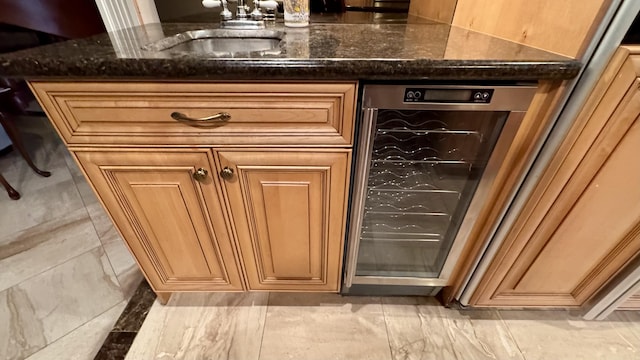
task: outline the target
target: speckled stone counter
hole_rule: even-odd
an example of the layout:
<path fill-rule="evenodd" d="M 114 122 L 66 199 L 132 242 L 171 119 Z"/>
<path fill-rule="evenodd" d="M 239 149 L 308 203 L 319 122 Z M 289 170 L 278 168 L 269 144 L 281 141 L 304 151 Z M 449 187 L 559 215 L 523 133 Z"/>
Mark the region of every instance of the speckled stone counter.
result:
<path fill-rule="evenodd" d="M 74 40 L 9 54 L 0 54 L 0 76 L 79 78 L 183 79 L 200 80 L 308 80 L 316 79 L 333 80 L 517 80 L 570 79 L 577 75 L 581 65 L 578 61 L 483 34 L 443 24 L 409 19 L 409 23 L 387 23 L 379 24 L 332 22 L 326 23 L 316 22 L 306 29 L 288 29 L 277 23 L 272 28 L 286 32 L 278 54 L 247 54 L 237 57 L 174 51 L 146 51 L 142 47 L 168 36 L 188 30 L 217 28 L 218 24 L 155 24 L 133 28 L 80 40 Z"/>

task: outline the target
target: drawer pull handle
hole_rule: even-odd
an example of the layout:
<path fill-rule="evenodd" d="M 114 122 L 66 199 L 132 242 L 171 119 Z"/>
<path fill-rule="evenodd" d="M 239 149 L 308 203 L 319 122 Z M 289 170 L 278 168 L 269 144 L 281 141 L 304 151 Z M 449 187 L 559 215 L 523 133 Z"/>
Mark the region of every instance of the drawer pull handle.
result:
<path fill-rule="evenodd" d="M 225 167 L 220 171 L 220 175 L 223 179 L 228 180 L 232 178 L 234 173 L 233 169 L 229 168 L 230 167 Z"/>
<path fill-rule="evenodd" d="M 207 179 L 208 172 L 206 169 L 202 168 L 198 168 L 194 173 L 193 175 L 192 175 L 195 180 L 201 182 Z"/>
<path fill-rule="evenodd" d="M 226 122 L 230 120 L 231 116 L 229 113 L 223 112 L 210 116 L 201 118 L 192 118 L 182 113 L 178 112 L 174 112 L 170 114 L 172 118 L 178 121 L 184 122 L 190 125 L 198 126 L 217 125 L 221 122 Z"/>

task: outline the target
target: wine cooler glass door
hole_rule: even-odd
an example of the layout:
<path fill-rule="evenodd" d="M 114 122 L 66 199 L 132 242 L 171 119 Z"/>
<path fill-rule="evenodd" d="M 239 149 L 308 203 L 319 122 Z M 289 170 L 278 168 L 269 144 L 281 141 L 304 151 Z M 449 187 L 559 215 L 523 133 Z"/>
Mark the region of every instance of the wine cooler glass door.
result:
<path fill-rule="evenodd" d="M 352 193 L 345 283 L 346 289 L 353 285 L 446 286 L 458 258 L 481 210 L 487 207 L 485 203 L 494 178 L 518 130 L 537 87 L 523 84 L 511 86 L 476 86 L 468 87 L 456 85 L 434 86 L 366 85 L 363 94 L 363 117 L 356 151 L 355 178 Z"/>
<path fill-rule="evenodd" d="M 375 126 L 362 217 L 356 276 L 438 278 L 450 249 L 493 149 L 508 116 L 508 112 L 393 110 L 380 108 Z"/>

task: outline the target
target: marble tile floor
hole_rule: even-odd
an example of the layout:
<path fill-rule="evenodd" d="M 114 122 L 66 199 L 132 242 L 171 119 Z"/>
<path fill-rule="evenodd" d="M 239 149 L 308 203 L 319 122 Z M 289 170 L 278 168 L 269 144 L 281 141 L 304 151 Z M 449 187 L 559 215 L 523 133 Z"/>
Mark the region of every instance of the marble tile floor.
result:
<path fill-rule="evenodd" d="M 245 360 L 296 359 L 313 360 L 317 359 L 426 360 L 518 359 L 523 360 L 548 359 L 640 359 L 640 312 L 616 312 L 605 322 L 584 322 L 577 313 L 569 311 L 537 311 L 455 310 L 444 308 L 432 298 L 408 297 L 344 297 L 334 294 L 259 293 L 184 293 L 174 295 L 166 306 L 154 302 L 126 357 L 128 360 L 214 359 Z"/>
<path fill-rule="evenodd" d="M 23 116 L 18 119 L 17 124 L 35 162 L 41 168 L 52 172 L 52 177 L 44 178 L 32 172 L 16 151 L 0 157 L 0 172 L 21 193 L 22 198 L 16 201 L 9 199 L 3 188 L 0 194 L 0 359 L 92 359 L 116 321 L 142 277 L 134 261 L 75 163 L 45 116 Z"/>

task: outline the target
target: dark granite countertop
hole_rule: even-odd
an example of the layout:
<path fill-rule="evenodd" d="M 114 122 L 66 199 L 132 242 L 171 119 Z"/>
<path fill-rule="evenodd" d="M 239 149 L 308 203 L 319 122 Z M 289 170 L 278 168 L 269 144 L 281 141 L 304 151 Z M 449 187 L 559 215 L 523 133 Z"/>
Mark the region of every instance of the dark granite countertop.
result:
<path fill-rule="evenodd" d="M 278 54 L 245 54 L 239 57 L 174 51 L 148 51 L 141 48 L 164 37 L 188 30 L 218 28 L 216 23 L 153 24 L 100 35 L 85 39 L 69 41 L 8 54 L 0 54 L 0 76 L 14 76 L 36 78 L 103 78 L 213 80 L 309 80 L 313 79 L 334 80 L 427 80 L 515 80 L 570 79 L 577 75 L 581 65 L 578 61 L 476 32 L 444 24 L 410 18 L 406 21 L 399 19 L 384 20 L 380 23 L 368 23 L 360 21 L 347 21 L 338 17 L 323 17 L 305 29 L 288 29 L 277 23 L 272 28 L 286 32 Z"/>

